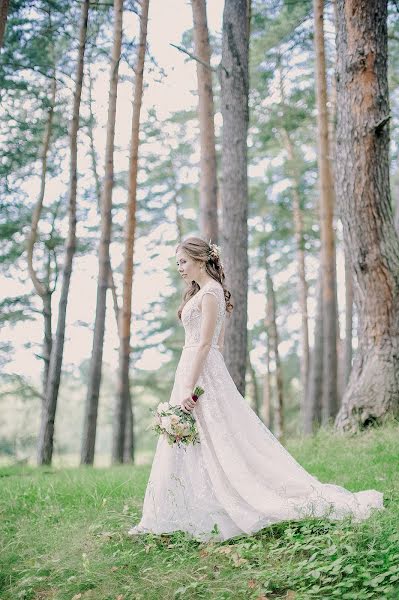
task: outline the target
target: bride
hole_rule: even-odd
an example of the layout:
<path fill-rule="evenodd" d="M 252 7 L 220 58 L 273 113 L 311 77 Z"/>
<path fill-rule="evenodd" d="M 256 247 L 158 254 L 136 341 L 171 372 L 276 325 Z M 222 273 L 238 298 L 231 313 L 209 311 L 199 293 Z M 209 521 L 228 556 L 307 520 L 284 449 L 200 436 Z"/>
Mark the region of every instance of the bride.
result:
<path fill-rule="evenodd" d="M 170 446 L 163 434 L 159 437 L 145 494 L 141 521 L 128 532 L 131 536 L 146 533 L 160 534 L 180 530 L 201 541 L 221 541 L 240 535 L 253 533 L 276 522 L 321 516 L 337 520 L 351 514 L 356 521 L 367 518 L 373 509 L 383 509 L 383 493 L 373 490 L 353 493 L 337 485 L 322 483 L 303 468 L 290 454 L 256 415 L 235 385 L 226 367 L 222 353 L 226 317 L 233 309 L 230 292 L 225 287 L 219 247 L 196 237 L 190 237 L 177 246 L 176 253 L 177 269 L 187 285 L 178 314 L 185 331 L 185 342 L 177 368 L 169 402 L 187 412 L 193 411 L 201 443 L 184 447 Z M 197 384 L 206 391 L 195 403 L 191 398 L 191 393 Z"/>

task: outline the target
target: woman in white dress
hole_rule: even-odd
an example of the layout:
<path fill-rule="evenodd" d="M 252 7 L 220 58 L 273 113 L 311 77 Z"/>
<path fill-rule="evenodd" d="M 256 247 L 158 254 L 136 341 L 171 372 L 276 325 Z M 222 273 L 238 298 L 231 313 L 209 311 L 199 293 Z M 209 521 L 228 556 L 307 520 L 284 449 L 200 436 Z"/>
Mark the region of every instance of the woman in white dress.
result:
<path fill-rule="evenodd" d="M 185 329 L 185 342 L 177 368 L 169 403 L 180 406 L 184 412 L 193 411 L 201 443 L 184 447 L 170 446 L 163 434 L 159 437 L 145 494 L 141 521 L 127 533 L 132 536 L 147 533 L 161 534 L 180 530 L 201 541 L 221 541 L 240 535 L 253 533 L 275 522 L 321 516 L 337 520 L 351 514 L 356 521 L 368 518 L 373 508 L 383 509 L 383 493 L 373 490 L 353 493 L 340 486 L 321 482 L 305 470 L 290 454 L 256 415 L 235 385 L 226 367 L 222 353 L 226 315 L 232 311 L 231 295 L 224 285 L 225 278 L 218 247 L 196 237 L 189 237 L 176 248 L 177 267 L 187 286 L 178 314 Z M 196 403 L 191 398 L 192 392 L 197 384 L 205 390 Z"/>

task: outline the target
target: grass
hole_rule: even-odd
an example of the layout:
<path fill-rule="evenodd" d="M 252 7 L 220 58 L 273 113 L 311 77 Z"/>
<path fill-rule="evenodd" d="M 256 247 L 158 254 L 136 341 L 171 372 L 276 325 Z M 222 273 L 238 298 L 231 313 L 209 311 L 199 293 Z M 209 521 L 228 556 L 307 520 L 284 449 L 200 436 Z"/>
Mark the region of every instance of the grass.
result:
<path fill-rule="evenodd" d="M 126 536 L 127 529 L 139 520 L 149 466 L 95 469 L 83 468 L 57 470 L 52 468 L 6 467 L 0 469 L 0 599 L 5 600 L 113 600 L 226 599 L 349 600 L 376 599 L 398 600 L 399 596 L 399 424 L 393 422 L 353 437 L 322 430 L 312 438 L 290 440 L 286 447 L 303 466 L 322 481 L 343 485 L 351 490 L 376 489 L 384 493 L 385 511 L 374 513 L 368 520 L 353 524 L 350 518 L 339 522 L 314 519 L 276 524 L 250 537 L 243 536 L 223 543 L 202 543 L 191 540 L 182 532 L 160 536 L 147 535 L 133 539 Z"/>

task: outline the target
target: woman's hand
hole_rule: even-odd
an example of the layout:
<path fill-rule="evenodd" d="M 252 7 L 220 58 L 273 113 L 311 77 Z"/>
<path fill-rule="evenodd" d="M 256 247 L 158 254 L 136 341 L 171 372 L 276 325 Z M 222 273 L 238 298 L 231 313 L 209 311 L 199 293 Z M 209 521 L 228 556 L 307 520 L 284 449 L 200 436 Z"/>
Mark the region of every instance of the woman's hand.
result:
<path fill-rule="evenodd" d="M 189 414 L 193 409 L 195 407 L 196 403 L 192 398 L 192 393 L 191 388 L 186 387 L 183 391 L 183 401 L 182 401 L 180 406 L 182 411 Z"/>

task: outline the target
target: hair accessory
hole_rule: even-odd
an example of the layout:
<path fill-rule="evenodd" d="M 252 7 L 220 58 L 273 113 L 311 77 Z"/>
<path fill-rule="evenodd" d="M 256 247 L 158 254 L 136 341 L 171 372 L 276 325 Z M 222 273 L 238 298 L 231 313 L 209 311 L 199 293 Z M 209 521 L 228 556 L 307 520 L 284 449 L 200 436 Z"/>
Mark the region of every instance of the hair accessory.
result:
<path fill-rule="evenodd" d="M 213 243 L 212 244 L 210 239 L 209 241 L 209 245 L 210 249 L 209 254 L 209 259 L 213 258 L 214 259 L 220 259 L 220 254 L 221 250 L 219 246 Z"/>

